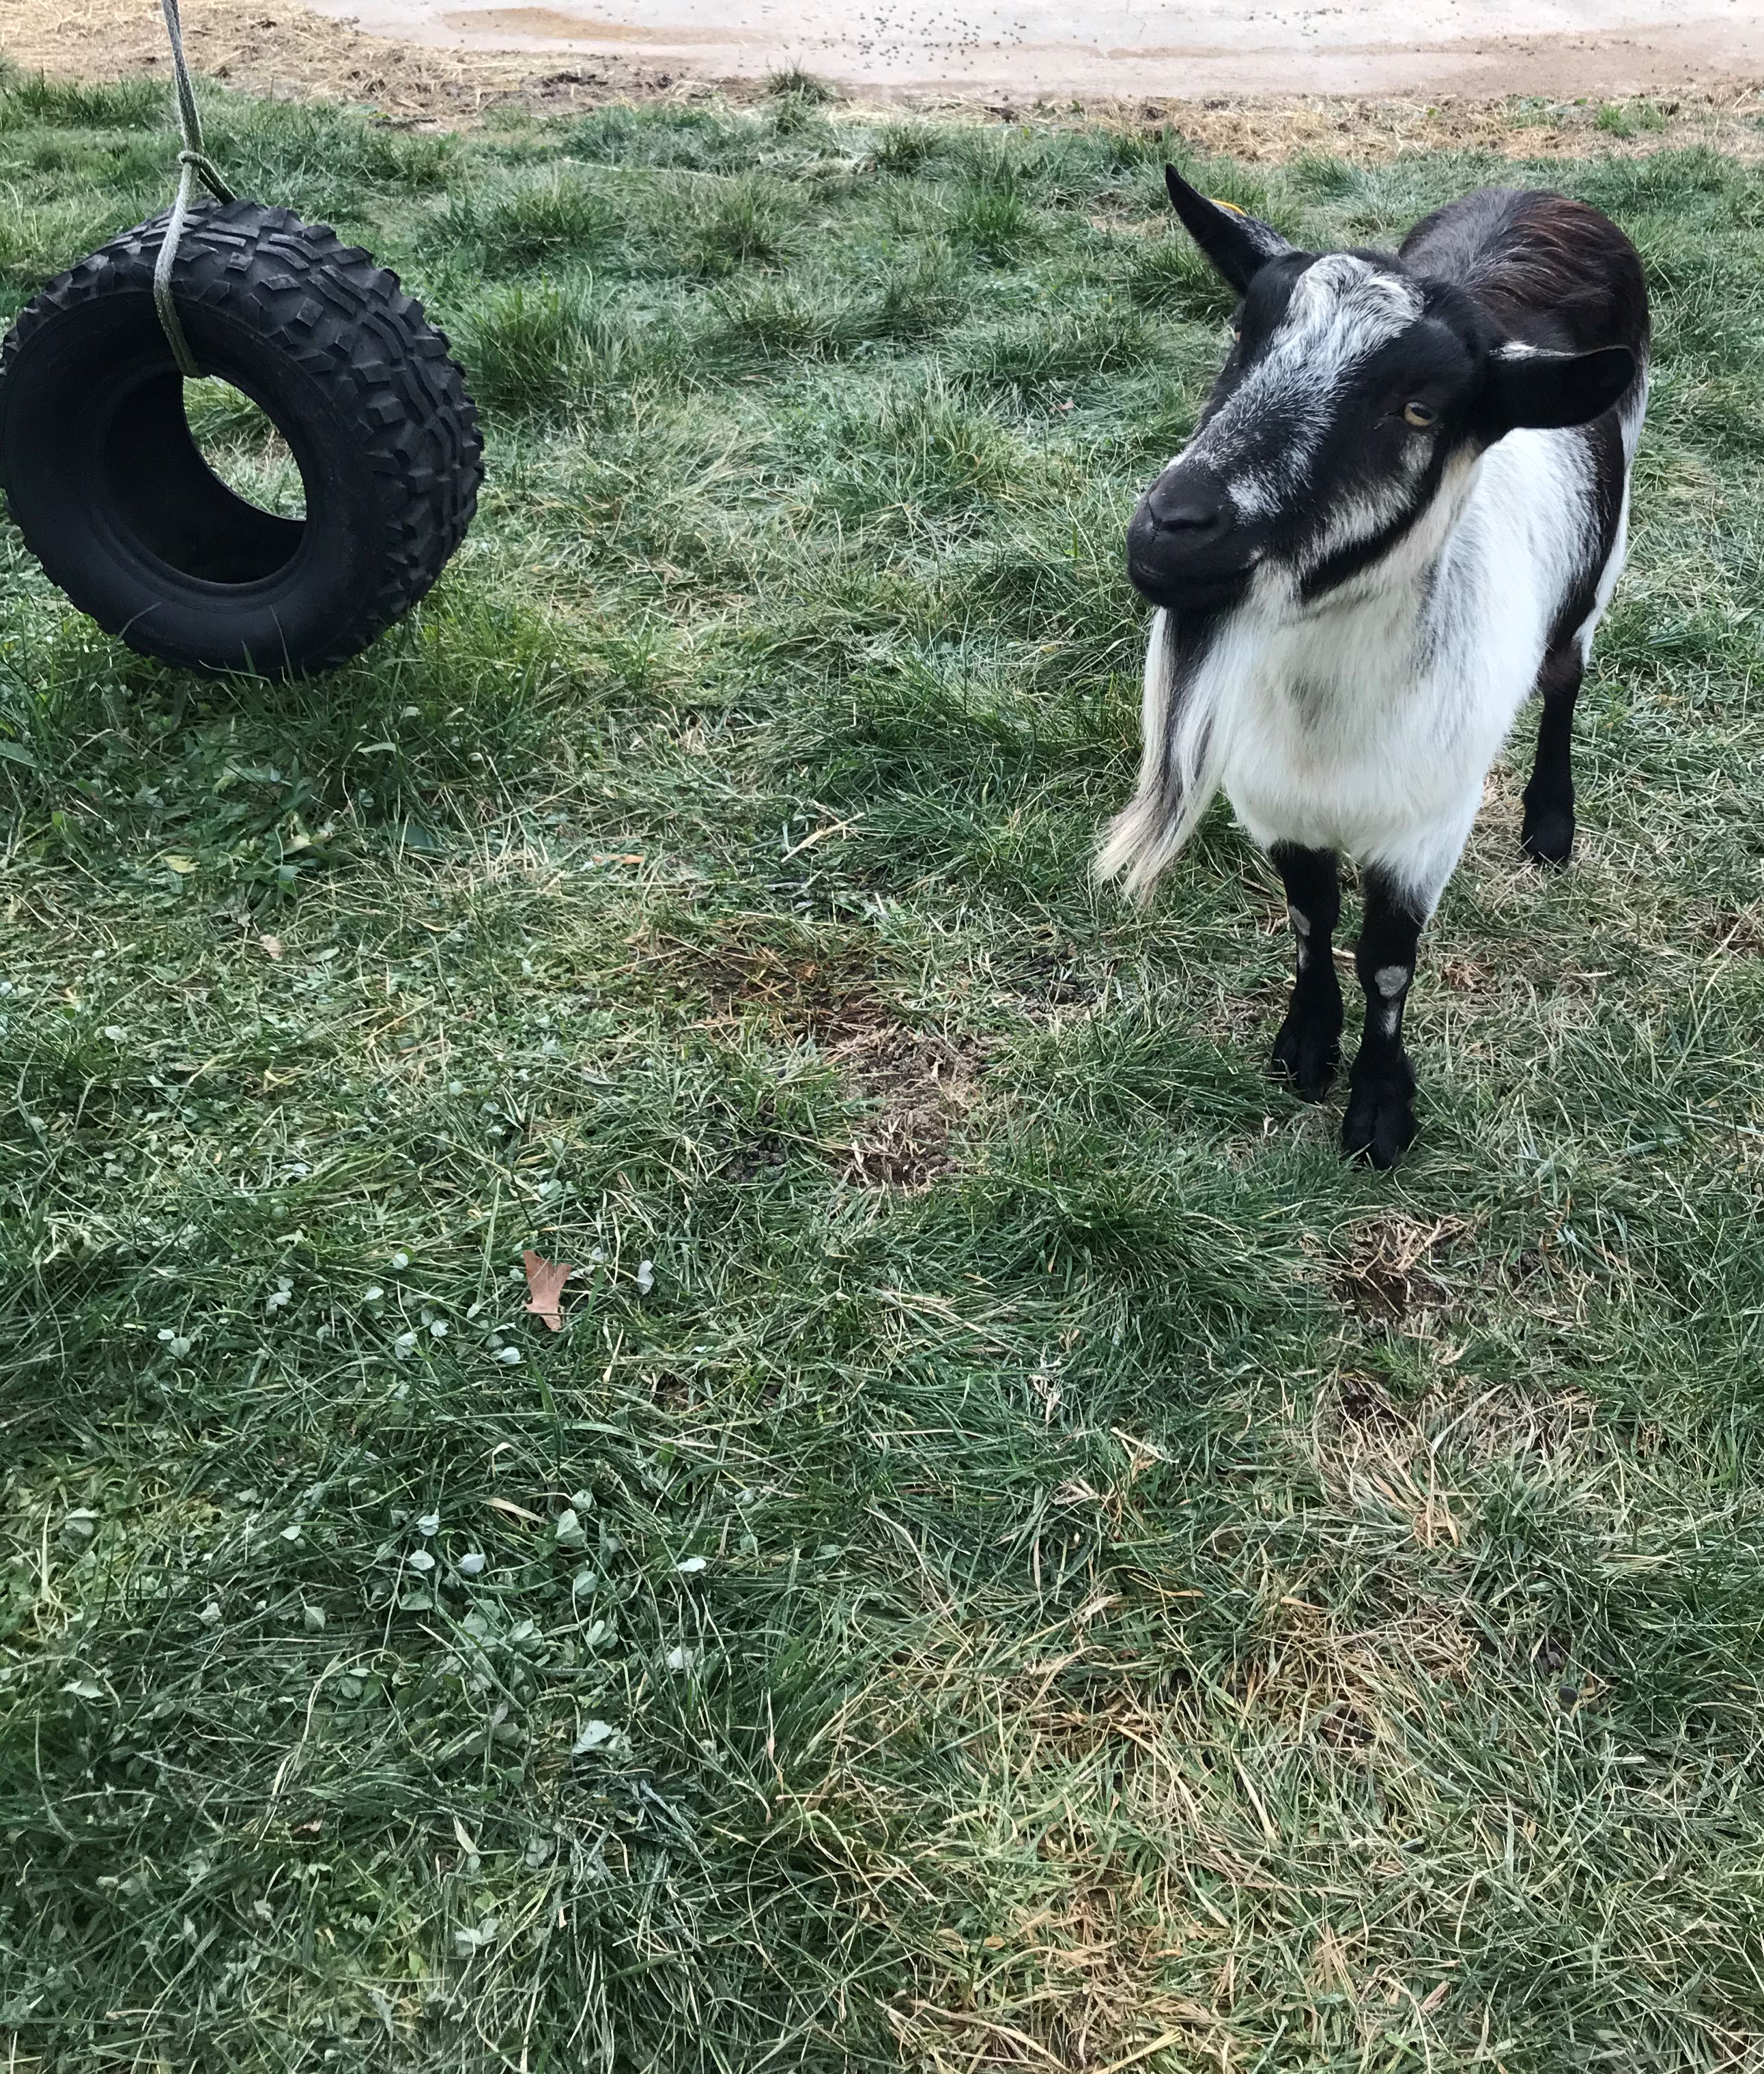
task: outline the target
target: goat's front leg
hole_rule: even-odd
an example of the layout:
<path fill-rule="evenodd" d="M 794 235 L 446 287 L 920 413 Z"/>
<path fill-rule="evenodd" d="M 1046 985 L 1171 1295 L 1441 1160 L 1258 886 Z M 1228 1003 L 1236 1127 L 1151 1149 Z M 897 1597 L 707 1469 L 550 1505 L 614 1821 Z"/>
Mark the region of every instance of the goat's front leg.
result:
<path fill-rule="evenodd" d="M 1320 1101 L 1327 1093 L 1338 1064 L 1344 1009 L 1331 944 L 1340 906 L 1337 862 L 1334 853 L 1280 844 L 1270 853 L 1283 881 L 1295 947 L 1295 978 L 1287 1014 L 1275 1039 L 1270 1068 L 1274 1076 L 1288 1080 L 1304 1101 Z"/>
<path fill-rule="evenodd" d="M 1355 963 L 1367 1004 L 1361 1049 L 1350 1072 L 1350 1091 L 1341 1134 L 1344 1150 L 1349 1155 L 1365 1155 L 1378 1169 L 1390 1168 L 1412 1142 L 1416 1129 L 1413 1110 L 1415 1076 L 1402 1043 L 1403 1018 L 1424 915 L 1417 903 L 1374 866 L 1363 873 L 1364 915 Z"/>

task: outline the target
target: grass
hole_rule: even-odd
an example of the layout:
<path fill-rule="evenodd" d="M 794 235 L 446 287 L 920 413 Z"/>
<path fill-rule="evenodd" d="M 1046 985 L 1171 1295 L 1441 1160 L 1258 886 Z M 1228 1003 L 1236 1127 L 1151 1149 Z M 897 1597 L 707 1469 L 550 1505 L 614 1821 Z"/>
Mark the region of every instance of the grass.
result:
<path fill-rule="evenodd" d="M 213 150 L 241 185 L 337 225 L 400 269 L 452 332 L 486 409 L 492 471 L 477 529 L 432 601 L 358 663 L 319 684 L 203 683 L 137 659 L 76 615 L 0 531 L 0 783 L 10 829 L 0 929 L 0 2029 L 10 2068 L 1189 2069 L 1737 2069 L 1764 2054 L 1761 1225 L 1764 178 L 1696 151 L 1539 168 L 1621 217 L 1650 260 L 1661 345 L 1630 570 L 1603 637 L 1579 725 L 1583 846 L 1571 875 L 1540 880 L 1517 862 L 1517 743 L 1432 932 L 1412 1014 L 1424 1136 L 1393 1179 L 1343 1167 L 1333 1129 L 1262 1080 L 1287 956 L 1276 888 L 1221 811 L 1149 915 L 1093 892 L 1086 860 L 1134 764 L 1141 617 L 1120 568 L 1134 492 L 1185 432 L 1220 352 L 1220 304 L 1165 222 L 1159 139 L 1119 131 L 867 128 L 787 80 L 755 115 L 663 107 L 431 138 L 330 111 L 209 97 Z M 0 95 L 6 306 L 167 193 L 169 153 L 136 91 L 22 85 Z M 1378 240 L 1497 168 L 1446 154 L 1204 174 L 1306 240 Z M 560 1337 L 522 1315 L 524 1247 L 577 1264 Z M 220 399 L 207 432 L 250 480 L 254 421 Z"/>

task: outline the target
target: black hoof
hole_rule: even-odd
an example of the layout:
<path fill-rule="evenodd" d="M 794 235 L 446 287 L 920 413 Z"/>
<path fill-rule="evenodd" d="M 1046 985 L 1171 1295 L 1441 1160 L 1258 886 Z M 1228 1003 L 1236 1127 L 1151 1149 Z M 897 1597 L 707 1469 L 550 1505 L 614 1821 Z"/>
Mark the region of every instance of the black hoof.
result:
<path fill-rule="evenodd" d="M 1325 1097 L 1332 1082 L 1340 1061 L 1339 1027 L 1315 1016 L 1301 1017 L 1296 1011 L 1289 1013 L 1275 1039 L 1270 1064 L 1270 1076 L 1291 1085 L 1300 1099 L 1314 1103 Z"/>
<path fill-rule="evenodd" d="M 1418 1130 L 1414 1114 L 1412 1082 L 1403 1079 L 1381 1077 L 1365 1080 L 1352 1088 L 1343 1123 L 1342 1143 L 1345 1154 L 1350 1158 L 1364 1158 L 1380 1171 L 1390 1169 L 1413 1142 Z"/>
<path fill-rule="evenodd" d="M 1558 868 L 1564 867 L 1568 862 L 1575 835 L 1575 818 L 1572 809 L 1554 807 L 1526 814 L 1522 830 L 1522 848 L 1527 858 L 1538 864 Z"/>

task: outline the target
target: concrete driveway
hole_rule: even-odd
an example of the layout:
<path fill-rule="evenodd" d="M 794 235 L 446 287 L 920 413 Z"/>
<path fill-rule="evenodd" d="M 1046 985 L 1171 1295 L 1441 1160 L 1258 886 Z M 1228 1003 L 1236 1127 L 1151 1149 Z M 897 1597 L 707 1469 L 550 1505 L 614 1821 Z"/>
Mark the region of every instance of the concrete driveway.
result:
<path fill-rule="evenodd" d="M 1705 86 L 1764 76 L 1764 0 L 1350 0 L 1320 6 L 1222 0 L 1138 6 L 1125 0 L 825 0 L 812 8 L 794 0 L 561 0 L 555 6 L 464 5 L 458 0 L 310 0 L 320 10 L 382 35 L 460 48 L 612 55 L 708 76 L 755 77 L 793 64 L 849 87 L 876 92 L 977 92 L 1005 97 L 1285 93 L 1599 96 Z"/>

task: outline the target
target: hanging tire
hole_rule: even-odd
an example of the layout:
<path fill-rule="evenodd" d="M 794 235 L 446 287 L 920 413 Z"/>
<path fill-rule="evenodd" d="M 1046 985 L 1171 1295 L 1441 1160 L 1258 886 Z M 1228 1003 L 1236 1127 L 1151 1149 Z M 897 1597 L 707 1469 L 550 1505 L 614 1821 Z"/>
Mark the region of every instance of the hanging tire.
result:
<path fill-rule="evenodd" d="M 0 350 L 0 487 L 27 544 L 75 605 L 139 651 L 203 671 L 244 670 L 284 678 L 331 667 L 361 651 L 427 593 L 465 535 L 483 474 L 478 419 L 444 337 L 390 271 L 287 211 L 240 200 L 191 210 L 172 281 L 182 326 L 198 365 L 254 401 L 291 450 L 305 491 L 304 520 L 279 517 L 245 501 L 213 473 L 189 432 L 181 379 L 155 312 L 151 286 L 165 217 L 122 234 L 53 282 L 24 308 Z"/>

